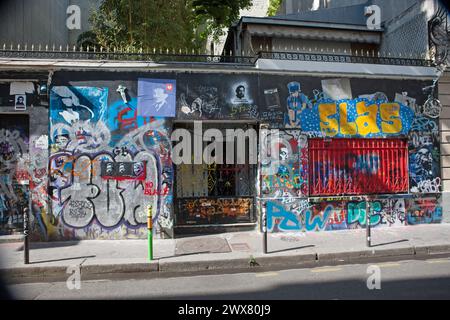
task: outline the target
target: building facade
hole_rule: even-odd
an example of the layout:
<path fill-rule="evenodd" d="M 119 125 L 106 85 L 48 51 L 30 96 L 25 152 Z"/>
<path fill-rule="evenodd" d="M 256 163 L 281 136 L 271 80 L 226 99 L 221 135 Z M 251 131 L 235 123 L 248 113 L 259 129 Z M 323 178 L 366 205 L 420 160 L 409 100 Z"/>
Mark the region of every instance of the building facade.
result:
<path fill-rule="evenodd" d="M 260 17 L 244 16 L 230 28 L 225 46 L 225 53 L 230 52 L 237 54 L 254 54 L 260 51 L 281 52 L 318 52 L 348 54 L 369 53 L 373 55 L 392 56 L 424 57 L 428 55 L 429 45 L 429 22 L 439 10 L 440 6 L 438 0 L 403 0 L 393 1 L 387 0 L 299 1 L 283 1 L 278 14 L 272 17 Z M 375 28 L 368 28 L 368 20 L 374 18 L 366 9 L 373 6 L 379 6 L 379 25 Z"/>
<path fill-rule="evenodd" d="M 23 46 L 26 44 L 31 48 L 33 44 L 37 49 L 39 45 L 58 46 L 66 47 L 66 45 L 72 46 L 77 45 L 78 38 L 82 33 L 91 29 L 89 21 L 90 13 L 98 7 L 101 1 L 96 0 L 4 0 L 0 4 L 0 43 L 8 46 L 12 45 L 15 47 L 20 44 Z M 69 17 L 75 17 L 79 18 L 79 28 L 68 27 L 67 21 L 74 21 Z M 76 11 L 72 7 L 76 6 Z"/>
<path fill-rule="evenodd" d="M 272 232 L 318 232 L 362 228 L 366 225 L 366 202 L 371 211 L 370 224 L 374 227 L 405 226 L 449 222 L 441 206 L 442 180 L 440 158 L 439 109 L 434 108 L 433 99 L 424 89 L 433 85 L 438 73 L 428 62 L 419 60 L 352 61 L 353 63 L 324 61 L 317 55 L 313 60 L 260 59 L 246 63 L 164 63 L 43 60 L 1 59 L 1 127 L 0 146 L 1 228 L 3 232 L 20 228 L 23 223 L 23 208 L 31 207 L 32 236 L 36 240 L 110 239 L 134 239 L 147 237 L 147 213 L 152 212 L 155 236 L 164 238 L 186 233 L 257 229 Z M 234 143 L 229 147 L 224 138 L 231 136 Z"/>

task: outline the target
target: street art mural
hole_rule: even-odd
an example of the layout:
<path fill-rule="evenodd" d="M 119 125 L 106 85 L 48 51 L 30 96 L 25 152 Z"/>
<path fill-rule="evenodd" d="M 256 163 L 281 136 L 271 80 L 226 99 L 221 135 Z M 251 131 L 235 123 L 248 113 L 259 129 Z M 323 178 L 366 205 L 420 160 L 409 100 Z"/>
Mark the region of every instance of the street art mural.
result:
<path fill-rule="evenodd" d="M 408 193 L 408 176 L 407 169 L 408 159 L 407 142 L 401 139 L 347 139 L 343 138 L 326 140 L 319 138 L 309 139 L 310 171 L 310 195 L 314 196 L 343 194 L 352 195 L 402 193 Z"/>
<path fill-rule="evenodd" d="M 416 199 L 408 200 L 407 224 L 411 225 L 441 223 L 443 218 L 443 212 L 442 208 L 436 200 L 435 198 L 426 198 L 424 199 Z"/>
<path fill-rule="evenodd" d="M 109 88 L 54 86 L 51 91 L 50 132 L 51 154 L 49 160 L 49 188 L 52 201 L 53 233 L 48 238 L 83 239 L 99 238 L 104 239 L 136 238 L 145 237 L 146 231 L 147 208 L 151 206 L 157 234 L 172 226 L 171 206 L 172 172 L 169 134 L 163 118 L 144 117 L 137 114 L 137 97 L 128 100 L 124 86 L 118 91 L 122 98 L 108 105 Z M 40 231 L 49 233 L 48 229 Z"/>
<path fill-rule="evenodd" d="M 321 79 L 296 80 L 289 77 L 280 77 L 272 80 L 281 83 L 271 86 L 269 77 L 262 77 L 260 81 L 265 98 L 260 115 L 269 115 L 272 110 L 283 110 L 283 117 L 274 113 L 274 118 L 263 119 L 273 128 L 284 130 L 293 128 L 308 138 L 303 151 L 307 155 L 305 165 L 307 187 L 304 193 L 291 193 L 288 188 L 274 192 L 274 187 L 280 187 L 279 173 L 271 173 L 276 179 L 270 179 L 267 174 L 262 174 L 260 182 L 260 211 L 262 222 L 267 221 L 268 232 L 325 231 L 364 228 L 366 223 L 365 202 L 354 202 L 345 197 L 351 195 L 375 195 L 374 200 L 370 203 L 371 211 L 370 224 L 375 227 L 411 225 L 423 223 L 439 223 L 442 219 L 442 209 L 439 205 L 439 198 L 432 198 L 425 202 L 396 196 L 376 200 L 376 194 L 409 194 L 414 197 L 420 197 L 424 194 L 436 194 L 440 192 L 441 180 L 439 170 L 439 140 L 437 120 L 423 112 L 427 99 L 422 90 L 428 83 L 415 83 L 403 88 L 394 86 L 390 89 L 386 83 L 378 86 L 373 79 L 373 86 L 363 84 L 347 79 Z M 327 200 L 325 196 L 344 197 L 342 201 Z M 292 177 L 286 186 L 291 187 L 297 185 Z M 262 162 L 261 173 L 268 168 Z M 316 202 L 310 203 L 308 199 L 314 196 Z M 301 156 L 297 156 L 297 161 L 301 161 Z M 281 146 L 281 157 L 284 152 Z"/>
<path fill-rule="evenodd" d="M 274 152 L 278 155 L 278 159 L 275 159 L 268 154 L 261 158 L 261 192 L 263 197 L 270 198 L 295 197 L 306 197 L 308 194 L 308 175 L 307 177 L 308 168 L 307 137 L 301 134 L 300 130 L 286 130 L 279 132 L 275 138 L 270 133 L 262 138 L 266 141 L 261 141 L 261 145 L 265 145 L 265 149 L 261 150 L 262 154 Z"/>
<path fill-rule="evenodd" d="M 279 200 L 270 200 L 264 203 L 264 209 L 267 216 L 267 230 L 270 232 L 327 231 L 353 229 L 366 228 L 366 201 L 325 201 L 318 203 L 311 203 L 304 199 L 302 202 L 284 203 Z M 442 220 L 442 209 L 436 202 L 436 198 L 426 199 L 428 200 L 402 199 L 384 199 L 369 201 L 370 219 L 369 219 L 371 227 L 386 227 L 410 225 L 414 225 L 424 223 L 440 223 Z"/>
<path fill-rule="evenodd" d="M 247 76 L 243 77 L 235 76 L 227 76 L 211 74 L 199 75 L 194 76 L 182 75 L 178 76 L 178 85 L 177 118 L 182 119 L 203 120 L 212 119 L 225 119 L 229 120 L 238 119 L 252 119 L 257 120 L 260 116 L 258 104 L 258 84 L 256 76 Z"/>
<path fill-rule="evenodd" d="M 398 103 L 389 103 L 358 98 L 353 100 L 341 100 L 335 101 L 328 99 L 319 101 L 314 107 L 309 110 L 305 110 L 301 115 L 301 128 L 305 131 L 319 133 L 326 137 L 361 137 L 365 138 L 382 137 L 386 137 L 394 135 L 404 135 L 409 133 L 414 117 L 414 112 L 409 108 Z"/>
<path fill-rule="evenodd" d="M 288 112 L 286 115 L 286 119 L 285 121 L 286 127 L 293 128 L 297 128 L 301 126 L 300 122 L 301 120 L 300 116 L 306 108 L 311 108 L 312 106 L 311 102 L 306 95 L 301 92 L 301 87 L 300 83 L 296 82 L 290 82 L 287 86 L 289 91 L 289 95 L 287 99 L 287 106 Z"/>
<path fill-rule="evenodd" d="M 116 73 L 114 79 L 127 78 L 123 82 L 118 80 L 98 80 L 93 73 L 79 73 L 76 81 L 63 74 L 50 91 L 50 124 L 48 133 L 29 137 L 13 128 L 0 130 L 0 221 L 4 225 L 12 220 L 10 195 L 21 193 L 13 188 L 11 181 L 29 181 L 32 207 L 31 221 L 36 239 L 47 240 L 80 239 L 121 239 L 146 237 L 146 208 L 152 207 L 156 236 L 167 236 L 176 225 L 218 224 L 255 222 L 254 216 L 266 219 L 269 232 L 328 231 L 364 228 L 366 223 L 366 203 L 347 196 L 370 194 L 371 224 L 374 228 L 442 222 L 443 211 L 439 204 L 440 178 L 438 121 L 432 113 L 423 111 L 427 98 L 420 90 L 430 83 L 421 80 L 329 79 L 318 77 L 242 74 L 179 73 L 144 74 Z M 278 158 L 260 157 L 258 173 L 251 175 L 242 167 L 221 167 L 214 164 L 185 167 L 172 165 L 170 136 L 173 125 L 171 118 L 182 121 L 201 120 L 215 120 L 232 124 L 236 120 L 267 124 L 270 129 L 280 129 L 278 138 L 259 142 L 261 155 L 276 150 Z M 335 148 L 334 158 L 326 159 L 332 147 L 325 144 L 331 141 L 345 139 L 355 148 Z M 382 142 L 399 141 L 397 148 L 406 152 L 386 155 Z M 6 170 L 15 158 L 24 158 L 17 171 Z M 25 150 L 28 146 L 33 156 L 27 159 Z M 175 186 L 179 198 L 175 199 L 172 191 Z M 370 193 L 363 186 L 373 186 Z M 19 170 L 29 164 L 30 170 Z M 416 199 L 426 195 L 426 200 Z"/>
<path fill-rule="evenodd" d="M 418 117 L 413 125 L 413 129 L 409 135 L 409 163 L 410 191 L 413 193 L 439 193 L 441 185 L 440 170 L 440 155 L 439 134 L 438 125 L 436 120 L 422 116 Z"/>

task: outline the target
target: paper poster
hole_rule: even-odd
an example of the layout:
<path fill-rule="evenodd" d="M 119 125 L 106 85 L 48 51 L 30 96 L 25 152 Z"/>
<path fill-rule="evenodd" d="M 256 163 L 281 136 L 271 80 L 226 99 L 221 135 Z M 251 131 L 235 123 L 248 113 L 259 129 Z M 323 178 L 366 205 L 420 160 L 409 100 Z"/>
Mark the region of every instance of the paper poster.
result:
<path fill-rule="evenodd" d="M 156 79 L 144 79 L 142 78 L 138 80 L 138 115 L 145 117 L 175 117 L 176 111 L 176 80 Z"/>

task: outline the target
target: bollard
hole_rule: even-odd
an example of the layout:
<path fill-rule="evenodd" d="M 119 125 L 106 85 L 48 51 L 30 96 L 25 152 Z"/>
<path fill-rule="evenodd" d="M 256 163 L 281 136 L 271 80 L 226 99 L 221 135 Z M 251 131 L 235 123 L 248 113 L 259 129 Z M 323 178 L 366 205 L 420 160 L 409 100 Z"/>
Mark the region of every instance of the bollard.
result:
<path fill-rule="evenodd" d="M 148 226 L 148 255 L 149 261 L 152 261 L 153 259 L 153 252 L 152 225 L 152 206 L 148 206 L 147 224 Z"/>
<path fill-rule="evenodd" d="M 263 227 L 263 232 L 264 230 L 263 239 L 263 250 L 264 254 L 267 254 L 268 252 L 268 237 L 267 220 L 267 213 L 264 214 Z"/>
<path fill-rule="evenodd" d="M 371 233 L 370 216 L 370 208 L 369 199 L 366 199 L 366 243 L 367 247 L 371 247 Z"/>
<path fill-rule="evenodd" d="M 23 212 L 24 230 L 24 264 L 29 264 L 29 219 L 28 208 L 24 208 Z"/>

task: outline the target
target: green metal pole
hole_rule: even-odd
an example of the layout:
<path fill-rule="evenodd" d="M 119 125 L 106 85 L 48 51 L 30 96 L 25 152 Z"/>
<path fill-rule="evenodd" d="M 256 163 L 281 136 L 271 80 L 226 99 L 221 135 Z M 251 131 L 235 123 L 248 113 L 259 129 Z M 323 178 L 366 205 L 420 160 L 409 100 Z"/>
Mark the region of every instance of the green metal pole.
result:
<path fill-rule="evenodd" d="M 153 248 L 152 229 L 152 206 L 149 206 L 148 209 L 148 214 L 147 218 L 148 224 L 148 255 L 149 261 L 152 261 L 153 259 Z"/>

